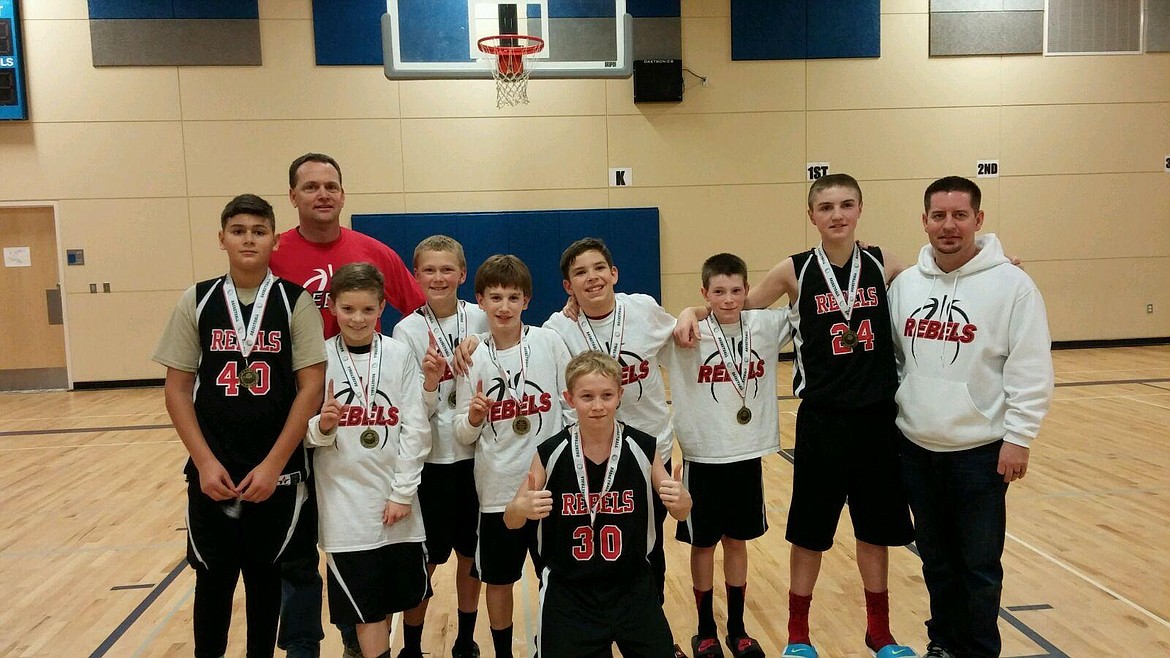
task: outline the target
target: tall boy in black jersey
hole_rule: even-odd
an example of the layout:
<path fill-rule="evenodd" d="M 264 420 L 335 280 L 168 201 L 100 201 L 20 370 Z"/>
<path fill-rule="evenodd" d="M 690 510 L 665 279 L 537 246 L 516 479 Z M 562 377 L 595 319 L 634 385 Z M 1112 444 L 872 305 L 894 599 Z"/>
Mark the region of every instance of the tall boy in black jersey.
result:
<path fill-rule="evenodd" d="M 658 527 L 654 517 L 655 495 L 676 519 L 685 520 L 691 507 L 690 496 L 680 482 L 681 464 L 668 476 L 655 446 L 655 437 L 616 421 L 615 415 L 622 396 L 622 368 L 616 360 L 601 352 L 585 352 L 573 358 L 566 367 L 564 400 L 576 411 L 579 421 L 540 444 L 527 478 L 505 511 L 504 522 L 510 528 L 520 528 L 529 520 L 538 520 L 538 546 L 544 564 L 537 643 L 540 655 L 570 658 L 609 655 L 614 642 L 626 657 L 673 658 L 673 641 L 662 609 L 648 556 Z"/>
<path fill-rule="evenodd" d="M 272 276 L 267 264 L 277 244 L 273 207 L 258 196 L 245 194 L 230 201 L 221 213 L 220 247 L 228 253 L 229 274 L 194 285 L 183 293 L 152 359 L 167 367 L 165 400 L 172 422 L 190 457 L 185 468 L 188 481 L 188 560 L 196 572 L 194 615 L 195 657 L 222 656 L 226 651 L 234 588 L 242 571 L 247 597 L 247 655 L 272 656 L 274 649 L 281 594 L 280 563 L 294 548 L 289 542 L 306 495 L 307 462 L 301 443 L 322 396 L 325 357 L 320 318 L 311 299 L 299 286 Z"/>
<path fill-rule="evenodd" d="M 795 344 L 794 391 L 801 399 L 797 420 L 793 494 L 785 537 L 790 543 L 789 644 L 783 656 L 817 657 L 809 636 L 808 615 L 823 552 L 831 547 L 841 510 L 848 501 L 856 539 L 857 562 L 864 588 L 867 612 L 866 646 L 881 658 L 899 658 L 916 655 L 910 648 L 897 644 L 889 628 L 888 577 L 888 547 L 908 544 L 914 539 L 908 506 L 901 487 L 895 427 L 897 379 L 885 286 L 902 268 L 877 247 L 859 248 L 854 234 L 862 209 L 862 193 L 856 180 L 844 173 L 820 177 L 810 188 L 807 213 L 822 238 L 820 246 L 782 260 L 749 293 L 745 308 L 765 308 L 786 294 Z M 681 317 L 675 338 L 687 342 L 695 329 L 696 309 L 687 309 Z"/>

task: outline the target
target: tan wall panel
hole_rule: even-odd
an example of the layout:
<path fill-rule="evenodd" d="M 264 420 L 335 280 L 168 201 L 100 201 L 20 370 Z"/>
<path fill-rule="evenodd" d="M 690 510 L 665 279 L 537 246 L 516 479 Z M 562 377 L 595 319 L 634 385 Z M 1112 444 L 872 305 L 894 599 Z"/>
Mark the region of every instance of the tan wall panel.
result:
<path fill-rule="evenodd" d="M 252 192 L 268 197 L 288 194 L 288 166 L 298 156 L 308 151 L 316 151 L 334 156 L 342 167 L 343 183 L 347 193 L 390 193 L 402 191 L 402 183 L 398 120 L 366 120 L 187 122 L 184 126 L 191 196 L 232 196 L 244 192 Z"/>
<path fill-rule="evenodd" d="M 805 61 L 801 60 L 756 62 L 752 61 L 731 62 L 730 20 L 726 16 L 683 20 L 683 61 L 686 67 L 708 78 L 708 86 L 704 87 L 695 75 L 684 72 L 685 93 L 682 103 L 633 103 L 633 82 L 629 80 L 615 80 L 608 82 L 608 106 L 610 114 L 637 114 L 654 115 L 703 112 L 754 112 L 803 110 L 805 102 Z"/>
<path fill-rule="evenodd" d="M 534 117 L 523 119 L 448 119 L 403 121 L 403 165 L 406 191 L 413 192 L 604 187 L 608 173 L 606 161 L 605 120 L 600 117 Z"/>
<path fill-rule="evenodd" d="M 1004 217 L 1001 234 L 1010 243 L 1018 256 L 1027 261 L 1170 256 L 1170 179 L 1165 173 L 1111 174 L 1068 176 L 1010 177 L 1002 179 Z"/>
<path fill-rule="evenodd" d="M 400 88 L 402 117 L 407 118 L 501 117 L 588 115 L 601 115 L 605 113 L 605 82 L 601 80 L 530 80 L 528 89 L 530 104 L 497 109 L 495 83 L 491 80 L 432 80 L 389 82 L 382 76 L 384 84 L 396 84 Z"/>
<path fill-rule="evenodd" d="M 662 273 L 698 273 L 705 258 L 720 252 L 732 252 L 744 259 L 750 268 L 766 270 L 787 255 L 803 249 L 805 216 L 801 210 L 805 192 L 804 184 L 634 188 L 613 191 L 614 204 L 628 207 L 647 206 L 660 208 Z"/>
<path fill-rule="evenodd" d="M 169 291 L 131 292 L 104 294 L 68 294 L 69 331 L 72 360 L 72 377 L 74 382 L 107 381 L 165 377 L 165 369 L 149 360 L 182 290 Z"/>
<path fill-rule="evenodd" d="M 182 159 L 182 137 L 180 124 L 176 122 L 106 122 L 102 123 L 35 123 L 0 127 L 0 151 L 4 164 L 4 174 L 0 179 L 0 200 L 87 198 L 158 197 L 184 196 L 187 192 Z"/>
<path fill-rule="evenodd" d="M 1109 105 L 1080 105 L 1004 107 L 1002 113 L 1001 175 L 1144 172 L 1160 171 L 1170 143 L 1170 104 L 1113 104 Z"/>
<path fill-rule="evenodd" d="M 187 199 L 179 198 L 62 201 L 59 205 L 61 244 L 59 251 L 64 254 L 65 249 L 81 248 L 85 250 L 85 265 L 65 267 L 65 290 L 70 293 L 88 293 L 90 283 L 110 282 L 113 292 L 173 290 L 190 284 L 192 275 L 191 250 Z"/>
<path fill-rule="evenodd" d="M 1054 57 L 1004 57 L 1002 62 L 1003 103 L 1010 105 L 1139 102 L 1170 102 L 1170 53 L 1122 56 L 1116 55 Z"/>
<path fill-rule="evenodd" d="M 260 28 L 263 65 L 259 67 L 180 67 L 183 115 L 189 120 L 394 118 L 398 113 L 398 86 L 385 78 L 381 68 L 365 66 L 315 66 L 312 20 L 261 20 Z"/>
<path fill-rule="evenodd" d="M 594 209 L 611 207 L 609 191 L 602 188 L 554 190 L 526 190 L 491 192 L 473 192 L 405 194 L 405 212 L 463 212 L 554 209 Z"/>
<path fill-rule="evenodd" d="M 258 7 L 261 20 L 270 19 L 301 19 L 312 20 L 312 5 L 311 0 L 259 0 Z"/>
<path fill-rule="evenodd" d="M 178 78 L 174 67 L 118 67 L 96 68 L 92 65 L 89 28 L 86 21 L 65 20 L 26 21 L 24 31 L 29 89 L 30 117 L 39 122 L 72 121 L 143 121 L 178 120 L 180 116 Z"/>
<path fill-rule="evenodd" d="M 687 0 L 681 3 L 681 14 L 683 18 L 700 17 L 730 17 L 730 0 Z"/>
<path fill-rule="evenodd" d="M 1139 258 L 1131 259 L 1071 260 L 1028 263 L 1026 269 L 1044 295 L 1052 338 L 1058 341 L 1132 338 L 1170 336 L 1170 289 L 1164 283 L 1170 279 L 1170 258 Z M 1155 313 L 1147 315 L 1145 308 L 1148 303 L 1155 303 Z"/>
<path fill-rule="evenodd" d="M 882 0 L 881 5 L 881 10 L 882 14 L 894 14 L 917 13 L 924 14 L 929 12 L 929 0 Z"/>
<path fill-rule="evenodd" d="M 999 108 L 939 108 L 933 109 L 812 112 L 808 113 L 808 161 L 830 161 L 832 171 L 849 173 L 859 179 L 917 178 L 931 180 L 947 174 L 975 175 L 976 160 L 997 158 L 999 150 Z"/>
<path fill-rule="evenodd" d="M 800 112 L 780 113 L 714 114 L 645 116 L 636 115 L 611 117 L 609 121 L 609 167 L 631 167 L 634 186 L 723 185 L 792 182 L 803 181 L 805 132 L 805 114 Z"/>
<path fill-rule="evenodd" d="M 698 266 L 693 273 L 663 275 L 662 280 L 663 306 L 668 312 L 676 317 L 684 309 L 690 306 L 697 306 L 705 303 L 700 291 L 702 282 Z M 768 271 L 760 270 L 748 269 L 749 283 L 758 282 Z"/>
<path fill-rule="evenodd" d="M 1001 57 L 983 57 L 928 58 L 929 16 L 924 14 L 886 14 L 881 17 L 881 57 L 877 59 L 839 59 L 809 60 L 808 65 L 808 106 L 809 110 L 996 105 L 1001 101 Z"/>
<path fill-rule="evenodd" d="M 23 21 L 38 20 L 69 19 L 78 20 L 88 20 L 88 0 L 54 0 L 35 2 L 21 2 L 20 10 Z"/>

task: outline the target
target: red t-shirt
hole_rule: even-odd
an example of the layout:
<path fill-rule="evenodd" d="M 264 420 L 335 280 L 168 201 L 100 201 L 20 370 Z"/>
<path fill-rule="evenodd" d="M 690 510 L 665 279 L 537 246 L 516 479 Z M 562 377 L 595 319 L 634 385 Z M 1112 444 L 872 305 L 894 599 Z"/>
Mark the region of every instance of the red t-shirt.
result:
<path fill-rule="evenodd" d="M 385 294 L 387 302 L 403 315 L 407 315 L 422 306 L 426 301 L 425 295 L 399 256 L 387 245 L 366 235 L 341 226 L 341 234 L 337 240 L 327 243 L 308 242 L 295 227 L 281 234 L 278 249 L 272 253 L 270 267 L 275 275 L 304 287 L 312 296 L 322 313 L 326 339 L 339 333 L 336 319 L 328 309 L 328 295 L 334 271 L 344 265 L 356 262 L 368 262 L 377 267 L 385 277 Z"/>

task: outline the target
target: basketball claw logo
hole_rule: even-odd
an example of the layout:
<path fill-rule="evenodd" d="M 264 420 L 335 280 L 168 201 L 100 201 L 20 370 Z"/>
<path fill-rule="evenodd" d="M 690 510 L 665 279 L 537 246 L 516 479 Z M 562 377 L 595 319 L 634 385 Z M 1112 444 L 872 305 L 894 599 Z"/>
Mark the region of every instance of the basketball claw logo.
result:
<path fill-rule="evenodd" d="M 650 375 L 650 365 L 648 361 L 639 355 L 622 349 L 619 353 L 619 362 L 622 368 L 622 386 L 627 392 L 636 385 L 636 395 L 630 402 L 636 402 L 642 399 L 643 391 L 642 381 Z"/>
<path fill-rule="evenodd" d="M 969 316 L 962 308 L 959 299 L 949 299 L 945 294 L 941 299 L 933 297 L 925 304 L 914 310 L 907 319 L 903 330 L 904 336 L 911 339 L 911 353 L 917 362 L 918 357 L 917 350 L 919 339 L 944 342 L 943 357 L 950 355 L 950 364 L 954 364 L 963 345 L 971 342 L 975 339 L 978 327 L 970 322 Z"/>
<path fill-rule="evenodd" d="M 491 384 L 484 394 L 491 401 L 488 413 L 489 427 L 498 440 L 499 434 L 494 423 L 504 421 L 509 422 L 517 416 L 532 417 L 534 427 L 533 436 L 539 436 L 543 425 L 543 413 L 552 410 L 552 395 L 533 382 L 526 381 L 519 402 L 509 395 L 504 379 L 498 376 L 492 378 Z M 520 372 L 510 378 L 513 389 L 519 385 Z"/>
<path fill-rule="evenodd" d="M 378 391 L 375 396 L 375 402 L 371 411 L 364 409 L 358 393 L 352 387 L 348 386 L 335 393 L 334 397 L 342 404 L 343 408 L 338 420 L 338 425 L 342 427 L 355 427 L 372 429 L 380 435 L 381 439 L 378 448 L 384 448 L 388 440 L 390 428 L 399 425 L 399 410 L 384 392 Z M 340 449 L 341 442 L 337 441 L 332 445 L 336 449 Z"/>
<path fill-rule="evenodd" d="M 722 383 L 731 383 L 732 379 L 727 367 L 723 362 L 718 349 L 707 357 L 699 367 L 697 383 L 709 383 L 712 400 L 719 402 L 715 385 Z M 765 373 L 764 367 L 765 362 L 756 349 L 751 349 L 751 358 L 747 378 L 750 385 L 754 387 L 751 391 L 751 399 L 757 397 L 759 393 L 759 379 L 763 377 Z M 741 351 L 737 340 L 729 339 L 730 346 L 733 353 L 739 355 Z"/>

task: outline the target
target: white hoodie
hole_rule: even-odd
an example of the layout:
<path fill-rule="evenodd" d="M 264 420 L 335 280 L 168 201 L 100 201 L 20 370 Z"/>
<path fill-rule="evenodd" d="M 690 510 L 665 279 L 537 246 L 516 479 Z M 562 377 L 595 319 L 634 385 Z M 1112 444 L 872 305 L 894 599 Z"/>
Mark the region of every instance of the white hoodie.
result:
<path fill-rule="evenodd" d="M 1034 283 L 1022 269 L 1011 265 L 994 233 L 975 238 L 979 251 L 973 260 L 946 274 L 936 264 L 930 244 L 921 249 L 917 265 L 899 274 L 888 293 L 895 348 L 901 382 L 895 398 L 899 406 L 897 426 L 909 440 L 927 449 L 940 452 L 964 450 L 1002 440 L 1029 448 L 1050 405 L 1054 383 L 1050 338 L 1043 300 Z"/>

